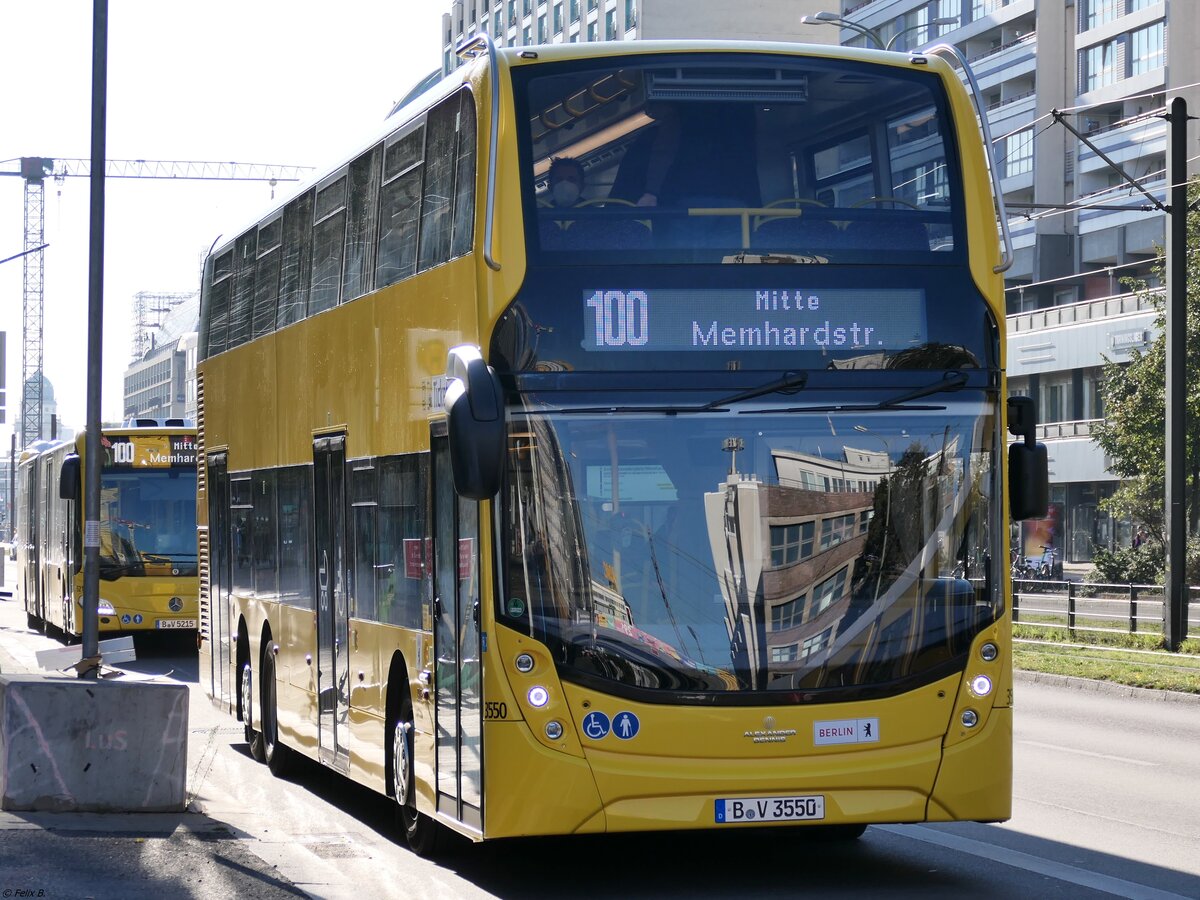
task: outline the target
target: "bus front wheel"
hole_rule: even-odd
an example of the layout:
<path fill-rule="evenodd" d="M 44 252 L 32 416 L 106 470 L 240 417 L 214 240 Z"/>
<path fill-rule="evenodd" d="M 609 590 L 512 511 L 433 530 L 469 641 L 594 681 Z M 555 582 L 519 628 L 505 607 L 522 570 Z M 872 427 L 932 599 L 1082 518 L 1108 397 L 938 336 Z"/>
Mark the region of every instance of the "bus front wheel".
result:
<path fill-rule="evenodd" d="M 442 826 L 416 809 L 414 796 L 413 721 L 411 702 L 405 699 L 398 719 L 393 723 L 391 739 L 392 753 L 393 791 L 397 806 L 397 818 L 410 849 L 420 857 L 430 857 L 436 854 L 440 847 L 443 834 Z"/>
<path fill-rule="evenodd" d="M 246 661 L 243 665 L 240 682 L 241 706 L 244 725 L 244 733 L 251 757 L 258 762 L 265 762 L 266 758 L 263 734 L 253 728 L 253 677 L 250 663 Z"/>

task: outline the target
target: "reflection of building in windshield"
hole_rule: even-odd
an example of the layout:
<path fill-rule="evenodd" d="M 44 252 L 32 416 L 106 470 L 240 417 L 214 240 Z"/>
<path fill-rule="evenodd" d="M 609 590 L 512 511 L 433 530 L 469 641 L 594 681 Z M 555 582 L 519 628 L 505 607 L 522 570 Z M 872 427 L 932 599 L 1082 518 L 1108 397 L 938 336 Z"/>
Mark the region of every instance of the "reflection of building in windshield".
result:
<path fill-rule="evenodd" d="M 748 672 L 753 690 L 769 687 L 769 681 L 795 672 L 809 656 L 827 647 L 850 603 L 850 586 L 857 577 L 878 483 L 891 470 L 886 453 L 844 447 L 841 461 L 781 449 L 772 452 L 778 484 L 765 484 L 754 476 L 730 475 L 722 489 L 704 496 L 709 536 L 720 577 L 735 668 Z"/>
<path fill-rule="evenodd" d="M 931 452 L 915 442 L 893 461 L 886 452 L 842 447 L 840 460 L 781 450 L 772 451 L 777 483 L 766 484 L 755 476 L 731 474 L 721 490 L 705 495 L 708 533 L 719 572 L 734 665 L 756 690 L 778 686 L 823 686 L 826 672 L 839 665 L 881 665 L 895 676 L 908 668 L 919 653 L 948 653 L 964 628 L 960 619 L 974 604 L 972 564 L 964 545 L 986 546 L 986 538 L 968 531 L 983 523 L 962 518 L 963 506 L 987 509 L 980 499 L 968 497 L 984 486 L 966 484 L 959 438 L 946 433 L 943 447 Z M 802 673 L 813 673 L 803 685 L 796 680 Z"/>

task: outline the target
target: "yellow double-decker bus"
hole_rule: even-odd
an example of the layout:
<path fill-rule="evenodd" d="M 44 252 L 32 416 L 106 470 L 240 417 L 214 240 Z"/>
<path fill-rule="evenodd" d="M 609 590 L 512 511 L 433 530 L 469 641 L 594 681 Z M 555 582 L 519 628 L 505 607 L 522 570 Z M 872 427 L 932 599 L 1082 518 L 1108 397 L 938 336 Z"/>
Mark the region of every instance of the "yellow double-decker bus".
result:
<path fill-rule="evenodd" d="M 1010 255 L 997 238 L 995 195 L 972 101 L 942 51 L 914 55 L 780 44 L 686 43 L 587 44 L 498 50 L 482 37 L 464 47 L 465 66 L 396 111 L 359 151 L 214 251 L 206 263 L 201 314 L 200 443 L 201 675 L 215 702 L 240 717 L 253 753 L 278 772 L 301 753 L 393 798 L 410 846 L 428 854 L 448 828 L 476 840 L 527 835 L 802 825 L 854 837 L 869 823 L 1005 819 L 1010 813 L 1012 707 L 1007 525 L 1044 507 L 1045 459 L 1028 401 L 1005 401 L 1002 272 Z"/>
<path fill-rule="evenodd" d="M 199 617 L 196 536 L 196 428 L 189 419 L 165 419 L 104 428 L 101 435 L 98 628 L 101 633 L 176 630 L 196 630 Z M 22 599 L 30 627 L 76 638 L 82 634 L 86 433 L 64 442 L 39 442 L 22 453 L 16 477 L 17 563 Z"/>

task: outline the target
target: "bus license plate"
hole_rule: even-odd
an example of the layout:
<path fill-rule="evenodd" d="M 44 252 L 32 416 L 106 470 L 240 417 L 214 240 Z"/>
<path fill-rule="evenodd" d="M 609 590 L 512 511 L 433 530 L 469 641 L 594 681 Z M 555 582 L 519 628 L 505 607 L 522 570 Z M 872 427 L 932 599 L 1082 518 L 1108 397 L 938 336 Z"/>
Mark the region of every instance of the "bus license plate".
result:
<path fill-rule="evenodd" d="M 824 799 L 822 795 L 805 796 L 720 799 L 715 800 L 715 823 L 720 824 L 805 820 L 821 820 L 825 818 Z"/>
<path fill-rule="evenodd" d="M 196 620 L 188 619 L 176 619 L 164 620 L 160 619 L 156 621 L 156 627 L 160 629 L 181 629 L 196 628 L 197 624 Z"/>

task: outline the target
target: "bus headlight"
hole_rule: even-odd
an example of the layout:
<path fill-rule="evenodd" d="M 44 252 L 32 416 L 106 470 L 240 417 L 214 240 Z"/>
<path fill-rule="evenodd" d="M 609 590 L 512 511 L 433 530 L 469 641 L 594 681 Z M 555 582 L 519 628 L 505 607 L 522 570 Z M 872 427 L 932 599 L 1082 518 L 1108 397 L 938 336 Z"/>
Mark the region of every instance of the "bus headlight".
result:
<path fill-rule="evenodd" d="M 545 735 L 551 740 L 557 740 L 561 738 L 564 730 L 562 724 L 556 720 L 550 720 L 545 727 Z"/>
<path fill-rule="evenodd" d="M 967 709 L 962 713 L 961 720 L 963 726 L 967 728 L 974 728 L 978 723 L 978 715 L 973 709 Z"/>
<path fill-rule="evenodd" d="M 514 663 L 517 670 L 525 675 L 534 669 L 534 658 L 528 653 L 520 653 L 515 659 Z"/>
<path fill-rule="evenodd" d="M 991 642 L 986 642 L 980 648 L 980 654 L 982 659 L 986 662 L 993 662 L 998 656 L 999 651 L 997 645 Z"/>
<path fill-rule="evenodd" d="M 527 697 L 530 705 L 536 708 L 543 708 L 549 701 L 549 693 L 543 686 L 534 686 L 528 692 Z"/>
<path fill-rule="evenodd" d="M 970 691 L 978 697 L 986 697 L 991 693 L 992 687 L 992 681 L 988 676 L 981 674 L 972 678 L 970 684 Z"/>
<path fill-rule="evenodd" d="M 113 606 L 110 602 L 100 598 L 98 601 L 97 611 L 99 615 L 115 615 L 115 610 Z"/>

